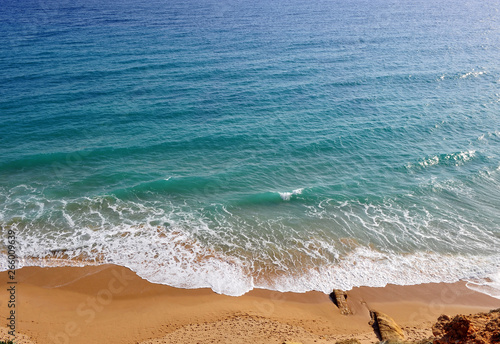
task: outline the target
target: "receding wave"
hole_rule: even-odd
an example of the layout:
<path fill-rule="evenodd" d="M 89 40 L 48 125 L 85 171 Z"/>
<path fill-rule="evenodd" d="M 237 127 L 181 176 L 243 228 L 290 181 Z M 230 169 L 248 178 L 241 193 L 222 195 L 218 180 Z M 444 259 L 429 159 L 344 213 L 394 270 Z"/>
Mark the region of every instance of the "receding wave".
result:
<path fill-rule="evenodd" d="M 491 296 L 495 298 L 500 299 L 500 271 L 491 274 L 485 277 L 481 278 L 470 279 L 466 285 L 471 289 Z"/>
<path fill-rule="evenodd" d="M 226 252 L 201 240 L 194 234 L 178 228 L 173 230 L 160 226 L 132 226 L 124 225 L 103 231 L 98 231 L 88 228 L 76 230 L 72 235 L 64 235 L 54 238 L 47 236 L 25 236 L 22 229 L 11 226 L 18 236 L 19 266 L 78 266 L 92 264 L 112 263 L 128 267 L 144 278 L 152 282 L 183 288 L 212 288 L 215 292 L 230 295 L 241 295 L 255 288 L 300 292 L 316 290 L 328 293 L 334 288 L 349 289 L 356 286 L 383 286 L 389 283 L 406 285 L 430 282 L 452 282 L 462 279 L 474 280 L 475 289 L 482 287 L 477 281 L 485 276 L 497 274 L 500 269 L 500 255 L 476 256 L 456 254 L 442 254 L 423 252 L 405 254 L 383 251 L 359 245 L 351 241 L 351 250 L 345 254 L 336 253 L 332 243 L 315 240 L 298 247 L 288 249 L 275 247 L 268 258 L 280 256 L 279 260 L 256 256 Z M 326 260 L 328 250 L 334 253 L 333 260 Z M 3 258 L 0 269 L 8 269 Z M 489 284 L 491 290 L 497 287 Z"/>

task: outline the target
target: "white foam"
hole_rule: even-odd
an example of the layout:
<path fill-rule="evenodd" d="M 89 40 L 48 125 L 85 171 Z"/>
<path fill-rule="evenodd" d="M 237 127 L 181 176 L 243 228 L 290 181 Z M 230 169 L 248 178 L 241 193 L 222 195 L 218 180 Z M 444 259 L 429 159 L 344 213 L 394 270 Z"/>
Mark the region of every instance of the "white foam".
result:
<path fill-rule="evenodd" d="M 460 76 L 461 79 L 463 79 L 471 77 L 477 77 L 481 75 L 482 75 L 487 73 L 483 71 L 478 71 L 472 70 L 474 71 L 468 72 Z"/>
<path fill-rule="evenodd" d="M 63 212 L 63 215 L 64 217 L 67 221 L 70 226 L 73 227 L 75 226 L 75 224 L 71 217 L 71 215 L 70 217 L 67 213 Z"/>
<path fill-rule="evenodd" d="M 427 158 L 422 161 L 419 163 L 422 167 L 426 167 L 435 165 L 439 163 L 439 157 L 437 156 L 432 156 L 434 157 Z"/>
<path fill-rule="evenodd" d="M 354 287 L 361 286 L 382 287 L 388 284 L 411 285 L 415 284 L 444 282 L 451 283 L 468 278 L 465 276 L 482 276 L 500 265 L 499 256 L 492 259 L 485 257 L 474 257 L 443 255 L 431 253 L 420 253 L 409 255 L 389 254 L 378 252 L 368 248 L 358 248 L 351 254 L 345 257 L 336 265 L 319 267 L 299 276 L 286 276 L 279 279 L 273 284 L 265 287 L 282 291 L 304 292 L 310 290 L 317 290 L 326 293 L 330 293 L 332 289 L 350 290 Z"/>
<path fill-rule="evenodd" d="M 418 163 L 422 167 L 428 167 L 436 165 L 443 162 L 453 162 L 457 166 L 462 164 L 470 160 L 475 157 L 476 151 L 474 150 L 465 151 L 438 156 L 439 155 L 429 157 L 424 159 Z M 413 165 L 409 164 L 408 166 L 410 167 Z"/>
<path fill-rule="evenodd" d="M 460 153 L 453 155 L 451 155 L 452 159 L 457 161 L 460 160 L 465 162 L 471 160 L 475 155 L 476 151 L 474 150 L 470 150 L 468 151 L 460 152 Z"/>
<path fill-rule="evenodd" d="M 75 211 L 71 212 L 59 201 L 56 210 L 63 209 L 71 215 L 70 220 L 58 217 L 51 225 L 57 228 L 36 228 L 24 221 L 10 225 L 15 230 L 18 246 L 15 251 L 20 257 L 19 266 L 31 265 L 52 266 L 112 263 L 128 267 L 149 281 L 184 288 L 210 288 L 219 293 L 230 295 L 241 295 L 254 288 L 301 292 L 315 289 L 329 294 L 333 288 L 348 289 L 357 286 L 383 286 L 387 284 L 414 284 L 432 282 L 452 282 L 462 279 L 491 279 L 475 283 L 481 287 L 495 287 L 499 279 L 494 274 L 500 271 L 500 254 L 491 254 L 491 247 L 498 243 L 498 238 L 482 232 L 453 209 L 448 211 L 442 209 L 437 219 L 420 206 L 404 206 L 388 199 L 382 204 L 369 204 L 359 201 L 345 201 L 324 200 L 315 206 L 307 205 L 307 215 L 316 221 L 340 228 L 343 237 L 360 239 L 369 236 L 371 242 L 382 249 L 378 251 L 352 240 L 348 245 L 339 244 L 327 230 L 323 233 L 311 227 L 305 234 L 275 219 L 265 220 L 240 216 L 237 209 L 228 209 L 222 206 L 208 219 L 185 206 L 165 208 L 108 198 L 91 201 L 86 212 Z M 447 252 L 462 252 L 472 244 L 471 254 L 456 255 L 421 252 L 410 254 L 395 253 L 410 247 L 426 247 L 429 242 L 435 247 L 446 245 Z M 5 271 L 7 259 L 3 253 L 0 257 L 0 267 Z M 458 227 L 461 235 L 451 238 L 445 233 L 456 233 Z M 290 191 L 290 196 L 301 194 L 303 189 Z M 136 216 L 140 218 L 140 224 L 132 220 Z M 49 203 L 46 208 L 55 207 Z"/>
<path fill-rule="evenodd" d="M 495 298 L 500 299 L 500 270 L 483 278 L 479 278 L 473 279 L 468 281 L 466 285 L 468 288 L 488 295 Z"/>
<path fill-rule="evenodd" d="M 83 229 L 71 236 L 62 236 L 54 240 L 42 235 L 36 238 L 23 236 L 22 231 L 18 233 L 19 245 L 16 253 L 20 256 L 19 267 L 31 265 L 46 266 L 83 265 L 87 264 L 112 263 L 128 267 L 144 278 L 152 282 L 182 288 L 210 288 L 218 293 L 236 296 L 241 295 L 254 288 L 263 288 L 282 291 L 302 292 L 316 290 L 328 293 L 335 288 L 347 290 L 357 286 L 382 287 L 389 283 L 403 285 L 436 282 L 453 282 L 463 279 L 474 279 L 472 288 L 488 293 L 498 287 L 500 279 L 496 271 L 500 271 L 500 256 L 441 255 L 436 253 L 422 252 L 407 255 L 379 251 L 366 247 L 358 247 L 346 255 L 340 255 L 331 243 L 315 239 L 300 253 L 306 253 L 315 264 L 303 266 L 300 260 L 288 261 L 278 258 L 288 257 L 295 252 L 277 252 L 280 256 L 246 258 L 232 254 L 225 254 L 178 227 L 174 230 L 161 227 L 124 225 L 104 231 Z M 274 271 L 276 277 L 262 279 L 257 266 L 264 266 L 267 271 Z M 55 247 L 74 247 L 59 254 L 48 253 Z M 0 257 L 0 267 L 5 270 L 6 257 Z M 333 261 L 326 260 L 325 255 L 331 254 Z"/>
<path fill-rule="evenodd" d="M 112 263 L 128 267 L 144 278 L 154 283 L 165 284 L 181 288 L 211 288 L 218 293 L 230 295 L 240 295 L 254 288 L 251 274 L 245 271 L 245 264 L 237 257 L 228 257 L 202 243 L 191 234 L 174 225 L 168 232 L 164 227 L 123 225 L 98 231 L 83 227 L 71 235 L 63 232 L 57 237 L 44 235 L 27 235 L 24 230 L 14 225 L 18 246 L 15 253 L 19 256 L 18 266 L 80 266 L 99 263 Z M 5 253 L 0 259 L 1 270 L 7 270 Z"/>
<path fill-rule="evenodd" d="M 301 194 L 304 189 L 305 188 L 298 188 L 300 189 L 296 189 L 291 192 L 279 192 L 280 196 L 281 197 L 283 201 L 289 201 L 293 195 L 297 195 Z"/>

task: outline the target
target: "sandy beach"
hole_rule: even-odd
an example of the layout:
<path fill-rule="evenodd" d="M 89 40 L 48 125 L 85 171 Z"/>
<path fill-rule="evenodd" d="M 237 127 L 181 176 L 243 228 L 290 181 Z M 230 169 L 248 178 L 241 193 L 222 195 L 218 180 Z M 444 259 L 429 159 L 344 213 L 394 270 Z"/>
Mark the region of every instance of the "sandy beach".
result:
<path fill-rule="evenodd" d="M 309 292 L 304 294 L 275 292 L 266 290 L 254 290 L 241 297 L 233 297 L 216 294 L 209 289 L 184 290 L 150 283 L 126 268 L 112 265 L 99 266 L 51 268 L 26 267 L 16 271 L 16 321 L 17 343 L 214 343 L 282 343 L 286 341 L 306 343 L 334 343 L 341 339 L 358 338 L 363 344 L 379 341 L 373 329 L 369 324 L 370 318 L 369 310 L 381 311 L 391 316 L 404 330 L 407 339 L 422 339 L 431 336 L 431 326 L 440 314 L 468 314 L 500 307 L 500 300 L 467 289 L 464 282 L 452 284 L 428 284 L 413 286 L 400 286 L 390 285 L 384 288 L 356 288 L 348 292 L 347 302 L 352 311 L 352 315 L 343 315 L 328 295 L 318 292 Z M 0 293 L 2 318 L 8 318 L 6 302 L 9 296 L 6 287 Z M 1 333 L 4 339 L 9 339 L 4 323 Z M 2 280 L 6 286 L 7 272 L 1 272 Z"/>

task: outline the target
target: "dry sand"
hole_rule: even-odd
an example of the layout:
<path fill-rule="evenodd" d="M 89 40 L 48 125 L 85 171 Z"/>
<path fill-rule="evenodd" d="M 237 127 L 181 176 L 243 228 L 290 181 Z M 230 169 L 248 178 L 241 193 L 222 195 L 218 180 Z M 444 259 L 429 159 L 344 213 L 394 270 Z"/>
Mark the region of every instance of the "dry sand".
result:
<path fill-rule="evenodd" d="M 382 288 L 356 288 L 348 292 L 348 303 L 355 315 L 343 316 L 327 295 L 319 292 L 310 292 L 302 294 L 255 290 L 241 297 L 233 297 L 215 294 L 209 289 L 184 290 L 147 282 L 126 268 L 112 265 L 103 266 L 48 268 L 29 267 L 18 270 L 16 276 L 16 329 L 19 343 L 57 344 L 121 343 L 282 343 L 286 341 L 306 343 L 334 343 L 339 339 L 358 338 L 363 343 L 372 343 L 378 341 L 370 323 L 369 309 L 381 311 L 393 317 L 405 332 L 408 339 L 422 339 L 431 335 L 430 327 L 440 314 L 468 314 L 500 307 L 500 300 L 467 289 L 464 282 L 452 284 L 426 284 L 415 286 L 389 286 Z M 6 319 L 8 310 L 7 303 L 9 295 L 6 287 L 0 290 L 0 317 Z M 7 339 L 5 321 L 0 331 L 0 338 Z M 2 284 L 7 287 L 7 273 L 1 272 Z"/>

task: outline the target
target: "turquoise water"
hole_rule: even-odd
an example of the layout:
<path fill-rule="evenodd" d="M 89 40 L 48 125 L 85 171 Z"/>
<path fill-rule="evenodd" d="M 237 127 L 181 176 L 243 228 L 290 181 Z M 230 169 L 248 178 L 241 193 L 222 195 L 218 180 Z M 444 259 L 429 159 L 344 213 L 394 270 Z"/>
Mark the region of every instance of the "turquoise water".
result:
<path fill-rule="evenodd" d="M 500 21 L 500 1 L 458 3 L 447 0 L 367 1 L 285 0 L 244 2 L 223 0 L 109 1 L 32 0 L 15 3 L 0 1 L 0 219 L 5 253 L 7 228 L 16 230 L 19 265 L 53 265 L 113 263 L 129 267 L 150 281 L 185 288 L 209 287 L 222 294 L 239 295 L 254 288 L 296 291 L 346 289 L 356 286 L 469 280 L 470 286 L 500 297 Z M 6 257 L 0 265 L 6 270 Z"/>

